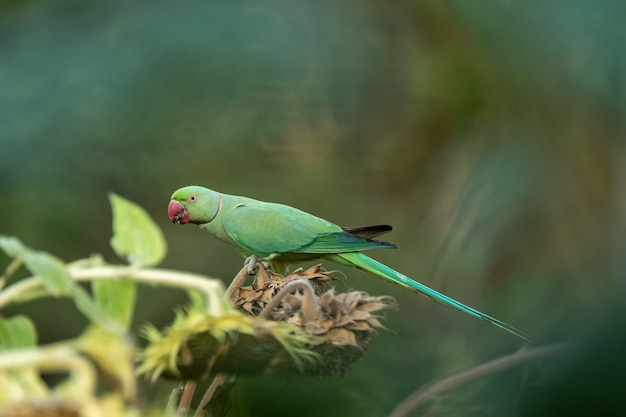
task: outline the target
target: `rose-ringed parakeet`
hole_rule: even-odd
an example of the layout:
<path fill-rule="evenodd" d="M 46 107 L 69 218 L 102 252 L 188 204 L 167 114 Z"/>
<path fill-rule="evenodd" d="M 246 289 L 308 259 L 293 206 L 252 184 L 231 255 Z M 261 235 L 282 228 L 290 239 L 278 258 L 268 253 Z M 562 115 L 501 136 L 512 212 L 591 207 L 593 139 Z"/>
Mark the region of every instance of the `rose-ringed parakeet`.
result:
<path fill-rule="evenodd" d="M 245 197 L 225 194 L 198 186 L 186 186 L 174 192 L 168 207 L 168 215 L 171 222 L 179 224 L 194 223 L 217 238 L 237 248 L 245 256 L 260 256 L 277 272 L 284 272 L 289 264 L 316 259 L 326 259 L 359 269 L 409 290 L 488 322 L 524 339 L 529 340 L 522 332 L 503 322 L 457 301 L 422 284 L 365 255 L 362 251 L 377 248 L 396 248 L 395 244 L 373 239 L 377 236 L 391 230 L 391 226 L 378 226 L 343 228 L 328 221 L 287 205 L 260 201 Z"/>

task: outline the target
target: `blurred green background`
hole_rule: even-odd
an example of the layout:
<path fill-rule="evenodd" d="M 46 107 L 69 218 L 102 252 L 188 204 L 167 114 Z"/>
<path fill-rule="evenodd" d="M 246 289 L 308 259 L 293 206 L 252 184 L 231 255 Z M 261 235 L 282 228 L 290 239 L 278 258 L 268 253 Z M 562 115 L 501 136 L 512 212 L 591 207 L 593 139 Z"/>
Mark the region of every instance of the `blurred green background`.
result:
<path fill-rule="evenodd" d="M 165 210 L 171 193 L 181 185 L 198 184 L 224 192 L 292 205 L 343 225 L 391 223 L 396 229 L 388 238 L 402 248 L 371 255 L 422 282 L 521 329 L 543 343 L 566 340 L 623 340 L 624 327 L 590 337 L 588 330 L 605 326 L 607 317 L 624 316 L 626 192 L 626 4 L 622 0 L 529 2 L 515 1 L 267 1 L 4 1 L 0 1 L 0 231 L 69 261 L 98 252 L 117 262 L 109 246 L 111 223 L 107 192 L 115 192 L 144 206 L 163 229 L 170 248 L 164 267 L 192 271 L 230 280 L 243 264 L 237 252 L 193 228 L 169 225 Z M 520 341 L 491 326 L 354 271 L 344 271 L 348 277 L 336 286 L 395 296 L 401 309 L 387 314 L 386 326 L 361 362 L 345 377 L 294 380 L 253 378 L 239 381 L 231 415 L 383 416 L 421 384 L 517 349 Z M 547 379 L 545 366 L 524 381 L 520 369 L 485 381 L 443 399 L 433 413 L 437 415 L 511 415 L 528 402 L 525 386 Z M 43 343 L 76 335 L 85 323 L 70 303 L 54 300 L 19 305 L 36 319 Z M 167 290 L 142 289 L 136 322 L 167 323 L 183 295 Z M 171 384 L 145 389 L 149 401 L 164 402 Z"/>

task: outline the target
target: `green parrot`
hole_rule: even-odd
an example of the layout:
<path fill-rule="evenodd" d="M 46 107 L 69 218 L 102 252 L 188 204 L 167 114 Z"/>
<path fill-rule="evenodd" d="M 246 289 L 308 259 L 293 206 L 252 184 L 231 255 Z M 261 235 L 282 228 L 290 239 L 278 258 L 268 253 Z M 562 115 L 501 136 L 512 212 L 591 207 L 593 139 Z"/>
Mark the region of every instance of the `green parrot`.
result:
<path fill-rule="evenodd" d="M 343 228 L 328 221 L 287 205 L 260 201 L 245 197 L 225 194 L 199 186 L 186 186 L 175 191 L 168 206 L 168 218 L 175 224 L 195 223 L 218 239 L 239 249 L 244 256 L 258 256 L 265 260 L 276 272 L 285 272 L 289 264 L 316 259 L 327 259 L 347 266 L 354 267 L 409 290 L 488 322 L 526 340 L 531 341 L 522 332 L 505 323 L 436 291 L 365 255 L 362 251 L 378 248 L 397 248 L 394 244 L 378 240 L 373 238 L 392 230 L 390 226 L 384 225 Z"/>

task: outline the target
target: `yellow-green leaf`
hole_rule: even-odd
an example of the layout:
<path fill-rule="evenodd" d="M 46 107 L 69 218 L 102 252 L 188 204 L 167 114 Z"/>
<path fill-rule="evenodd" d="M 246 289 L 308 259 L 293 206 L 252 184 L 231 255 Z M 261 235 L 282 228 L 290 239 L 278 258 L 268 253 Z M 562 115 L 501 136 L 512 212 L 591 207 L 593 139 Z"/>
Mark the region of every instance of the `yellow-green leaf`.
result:
<path fill-rule="evenodd" d="M 97 280 L 91 283 L 95 300 L 99 306 L 101 311 L 109 318 L 120 324 L 125 330 L 129 328 L 131 322 L 134 309 L 136 293 L 136 283 L 130 280 L 124 279 L 112 281 L 108 280 Z"/>
<path fill-rule="evenodd" d="M 16 238 L 10 236 L 0 235 L 0 247 L 9 257 L 13 258 L 23 254 L 26 250 L 22 243 Z"/>
<path fill-rule="evenodd" d="M 116 326 L 115 322 L 111 320 L 111 318 L 102 311 L 101 306 L 97 304 L 94 300 L 83 287 L 73 284 L 70 289 L 71 296 L 78 310 L 93 323 L 97 323 L 105 326 L 114 327 Z"/>
<path fill-rule="evenodd" d="M 37 251 L 29 251 L 24 254 L 24 262 L 29 271 L 41 279 L 46 289 L 53 295 L 65 295 L 69 293 L 70 287 L 72 282 L 71 277 L 62 261 L 54 256 L 45 252 Z"/>
<path fill-rule="evenodd" d="M 0 347 L 3 349 L 11 349 L 37 346 L 37 334 L 34 325 L 30 319 L 23 315 L 18 315 L 13 317 L 5 319 L 4 318 L 0 319 Z"/>
<path fill-rule="evenodd" d="M 166 245 L 165 240 L 160 230 L 144 209 L 132 202 L 111 192 L 109 196 L 113 214 L 113 236 L 111 240 L 111 246 L 120 257 L 127 258 L 130 263 L 145 266 L 154 266 L 162 260 L 166 252 Z"/>

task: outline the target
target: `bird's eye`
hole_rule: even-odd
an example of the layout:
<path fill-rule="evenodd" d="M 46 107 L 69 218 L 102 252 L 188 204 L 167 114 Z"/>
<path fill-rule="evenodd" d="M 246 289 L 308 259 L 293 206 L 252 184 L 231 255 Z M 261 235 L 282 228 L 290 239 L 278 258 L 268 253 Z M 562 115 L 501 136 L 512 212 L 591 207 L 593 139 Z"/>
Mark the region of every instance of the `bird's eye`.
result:
<path fill-rule="evenodd" d="M 188 197 L 188 202 L 193 202 L 197 201 L 197 195 L 193 194 Z"/>

